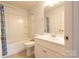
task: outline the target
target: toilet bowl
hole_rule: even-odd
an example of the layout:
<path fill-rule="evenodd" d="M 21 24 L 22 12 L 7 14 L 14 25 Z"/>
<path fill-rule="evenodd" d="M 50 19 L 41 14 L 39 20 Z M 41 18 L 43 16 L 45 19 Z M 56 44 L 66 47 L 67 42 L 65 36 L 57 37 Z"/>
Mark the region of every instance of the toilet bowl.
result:
<path fill-rule="evenodd" d="M 27 48 L 31 47 L 35 45 L 35 42 L 33 41 L 28 41 L 30 42 L 25 42 L 24 44 Z"/>
<path fill-rule="evenodd" d="M 29 57 L 32 55 L 34 55 L 34 48 L 35 42 L 33 41 L 28 41 L 30 42 L 26 42 L 24 43 L 26 50 L 26 56 Z"/>

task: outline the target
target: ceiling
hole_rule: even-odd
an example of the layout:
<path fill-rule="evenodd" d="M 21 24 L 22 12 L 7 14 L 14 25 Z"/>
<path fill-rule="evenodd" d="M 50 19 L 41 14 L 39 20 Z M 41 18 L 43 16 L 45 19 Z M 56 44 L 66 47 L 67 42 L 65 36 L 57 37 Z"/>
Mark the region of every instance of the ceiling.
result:
<path fill-rule="evenodd" d="M 7 3 L 13 5 L 17 7 L 24 8 L 24 9 L 31 8 L 40 3 L 42 1 L 4 1 L 4 3 Z"/>

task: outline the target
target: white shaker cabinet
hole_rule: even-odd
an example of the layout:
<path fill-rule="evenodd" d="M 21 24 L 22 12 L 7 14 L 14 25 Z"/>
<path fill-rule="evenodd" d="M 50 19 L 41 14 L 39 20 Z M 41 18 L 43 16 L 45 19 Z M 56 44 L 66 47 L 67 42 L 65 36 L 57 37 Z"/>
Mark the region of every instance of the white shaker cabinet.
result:
<path fill-rule="evenodd" d="M 63 58 L 65 55 L 65 49 L 63 45 L 57 44 L 53 42 L 47 41 L 49 40 L 39 39 L 35 39 L 35 57 L 38 58 Z"/>

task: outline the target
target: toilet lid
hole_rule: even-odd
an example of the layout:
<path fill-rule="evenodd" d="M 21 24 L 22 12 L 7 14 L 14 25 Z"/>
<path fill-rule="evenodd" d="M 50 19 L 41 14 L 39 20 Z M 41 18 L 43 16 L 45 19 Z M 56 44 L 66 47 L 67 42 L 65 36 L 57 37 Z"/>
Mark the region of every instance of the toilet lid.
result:
<path fill-rule="evenodd" d="M 24 45 L 29 46 L 34 45 L 36 43 L 32 41 L 28 41 L 30 42 L 25 42 Z"/>

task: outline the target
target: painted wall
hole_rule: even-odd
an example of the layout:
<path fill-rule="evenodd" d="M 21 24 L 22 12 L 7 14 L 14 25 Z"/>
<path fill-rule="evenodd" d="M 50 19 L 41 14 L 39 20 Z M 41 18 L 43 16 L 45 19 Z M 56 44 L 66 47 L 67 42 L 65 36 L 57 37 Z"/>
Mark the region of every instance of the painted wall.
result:
<path fill-rule="evenodd" d="M 53 7 L 49 7 L 51 8 L 47 11 L 45 11 L 45 20 L 47 16 L 49 19 L 49 25 L 50 33 L 61 34 L 65 33 L 60 30 L 64 30 L 64 5 L 59 5 L 61 6 Z M 46 6 L 46 8 L 47 8 L 47 7 Z"/>
<path fill-rule="evenodd" d="M 34 34 L 40 34 L 44 33 L 44 8 L 43 3 L 44 2 L 40 3 L 34 7 L 30 10 L 29 11 L 29 18 L 28 23 L 29 21 L 29 28 L 30 26 L 29 31 L 31 37 L 29 38 L 33 38 Z"/>

